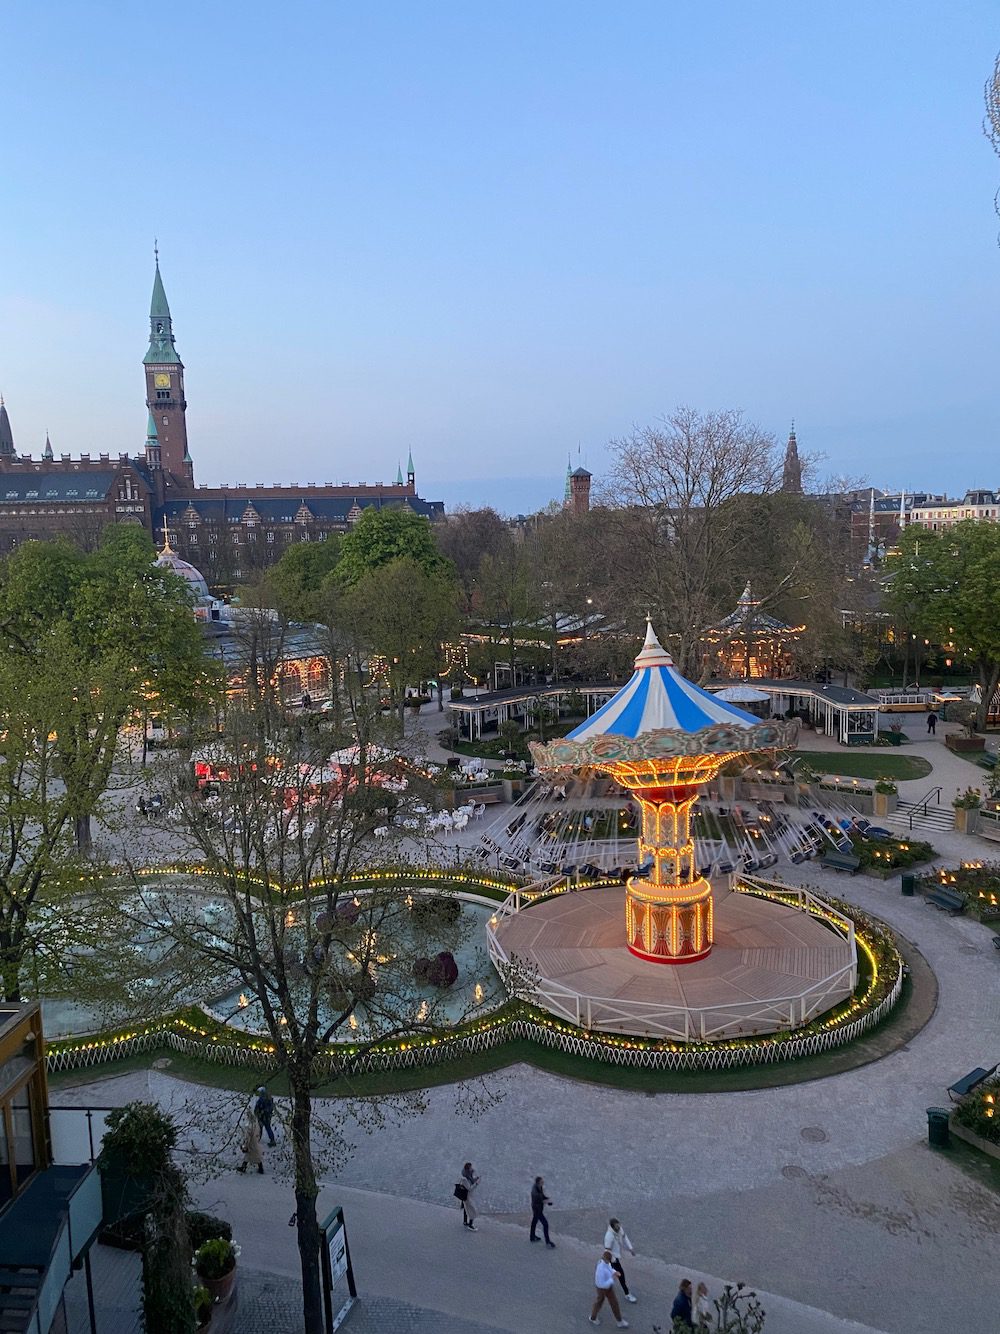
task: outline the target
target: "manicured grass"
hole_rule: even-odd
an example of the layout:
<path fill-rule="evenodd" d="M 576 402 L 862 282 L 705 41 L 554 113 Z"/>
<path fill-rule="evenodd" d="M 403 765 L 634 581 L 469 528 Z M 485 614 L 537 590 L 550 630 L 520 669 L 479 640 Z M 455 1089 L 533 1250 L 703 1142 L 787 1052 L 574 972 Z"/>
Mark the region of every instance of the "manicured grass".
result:
<path fill-rule="evenodd" d="M 921 756 L 902 755 L 882 750 L 875 752 L 861 752 L 846 748 L 836 752 L 796 751 L 795 755 L 817 772 L 824 774 L 838 774 L 842 776 L 875 779 L 883 777 L 904 781 L 916 780 L 925 777 L 932 772 L 932 764 Z"/>

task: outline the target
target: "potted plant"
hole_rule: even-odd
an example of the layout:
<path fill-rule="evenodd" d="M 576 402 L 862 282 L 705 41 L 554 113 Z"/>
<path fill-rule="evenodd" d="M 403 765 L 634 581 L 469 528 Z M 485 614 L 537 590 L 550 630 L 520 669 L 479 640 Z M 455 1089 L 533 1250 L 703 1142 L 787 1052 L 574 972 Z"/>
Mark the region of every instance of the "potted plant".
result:
<path fill-rule="evenodd" d="M 205 1241 L 195 1253 L 194 1262 L 196 1274 L 211 1296 L 214 1303 L 223 1303 L 229 1298 L 236 1281 L 236 1264 L 240 1248 L 234 1243 L 222 1236 Z"/>
<path fill-rule="evenodd" d="M 896 810 L 898 802 L 898 789 L 896 783 L 890 779 L 881 778 L 876 781 L 874 788 L 873 803 L 874 814 L 884 817 Z"/>
<path fill-rule="evenodd" d="M 193 1290 L 192 1294 L 198 1331 L 206 1330 L 211 1322 L 213 1307 L 213 1301 L 210 1291 L 203 1285 L 198 1285 Z"/>
<path fill-rule="evenodd" d="M 978 706 L 967 702 L 962 702 L 949 705 L 948 715 L 950 719 L 960 723 L 963 730 L 961 734 L 948 733 L 945 737 L 946 746 L 956 752 L 972 752 L 985 750 L 985 737 L 977 733 Z"/>
<path fill-rule="evenodd" d="M 967 834 L 974 834 L 978 820 L 978 811 L 982 804 L 982 795 L 980 791 L 970 786 L 963 792 L 957 795 L 953 800 L 953 805 L 955 813 L 955 825 L 956 831 Z"/>

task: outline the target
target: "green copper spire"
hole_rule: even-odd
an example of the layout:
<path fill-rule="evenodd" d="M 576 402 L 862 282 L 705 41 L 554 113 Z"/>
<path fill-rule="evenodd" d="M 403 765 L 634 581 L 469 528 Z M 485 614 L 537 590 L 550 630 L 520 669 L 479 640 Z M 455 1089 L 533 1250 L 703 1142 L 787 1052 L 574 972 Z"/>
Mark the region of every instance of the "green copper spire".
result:
<path fill-rule="evenodd" d="M 148 415 L 147 438 L 148 441 L 158 441 L 158 436 L 155 423 L 151 410 Z"/>
<path fill-rule="evenodd" d="M 398 464 L 397 469 L 397 474 L 396 485 L 400 486 L 404 485 L 404 480 L 402 472 L 401 466 L 402 465 Z"/>
<path fill-rule="evenodd" d="M 412 452 L 412 448 L 408 453 L 408 458 L 407 473 L 409 478 L 412 478 L 415 474 Z"/>
<path fill-rule="evenodd" d="M 157 255 L 150 311 L 150 344 L 143 364 L 180 364 L 180 359 L 175 347 L 170 312 L 159 268 Z"/>

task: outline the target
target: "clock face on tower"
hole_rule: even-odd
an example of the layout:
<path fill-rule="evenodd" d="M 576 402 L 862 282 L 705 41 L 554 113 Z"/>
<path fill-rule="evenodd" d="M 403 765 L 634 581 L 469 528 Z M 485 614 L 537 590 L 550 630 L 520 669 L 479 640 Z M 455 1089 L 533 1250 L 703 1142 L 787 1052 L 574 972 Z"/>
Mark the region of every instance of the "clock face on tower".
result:
<path fill-rule="evenodd" d="M 168 373 L 157 373 L 154 377 L 154 386 L 159 389 L 170 388 L 170 377 Z"/>

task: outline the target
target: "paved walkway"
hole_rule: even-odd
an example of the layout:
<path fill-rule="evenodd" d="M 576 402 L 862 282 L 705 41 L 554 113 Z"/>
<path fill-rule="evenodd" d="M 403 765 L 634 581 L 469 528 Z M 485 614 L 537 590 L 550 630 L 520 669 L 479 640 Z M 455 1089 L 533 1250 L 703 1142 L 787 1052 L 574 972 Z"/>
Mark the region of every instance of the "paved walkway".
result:
<path fill-rule="evenodd" d="M 884 918 L 923 952 L 940 981 L 938 1010 L 908 1046 L 874 1064 L 805 1085 L 738 1093 L 644 1095 L 572 1082 L 524 1066 L 499 1074 L 482 1087 L 430 1089 L 415 1116 L 382 1101 L 351 1114 L 331 1102 L 319 1108 L 344 1150 L 335 1167 L 337 1186 L 325 1199 L 347 1203 L 362 1291 L 507 1329 L 560 1331 L 576 1321 L 589 1284 L 589 1267 L 609 1211 L 620 1212 L 642 1255 L 636 1277 L 651 1301 L 663 1302 L 679 1270 L 745 1279 L 792 1304 L 788 1323 L 769 1321 L 768 1334 L 808 1330 L 794 1302 L 895 1334 L 950 1323 L 959 1292 L 970 1328 L 995 1328 L 995 1237 L 1000 1228 L 1000 1199 L 955 1161 L 925 1148 L 925 1107 L 946 1101 L 946 1086 L 968 1069 L 1000 1059 L 1000 971 L 987 928 L 900 896 L 898 880 L 845 879 L 811 866 L 809 880 L 822 893 L 844 896 Z M 164 1072 L 150 1071 L 54 1092 L 54 1102 L 97 1105 L 148 1096 L 177 1112 L 196 1150 L 223 1149 L 244 1105 L 242 1096 L 181 1084 Z M 198 1187 L 199 1198 L 233 1218 L 251 1266 L 292 1274 L 288 1185 L 227 1173 Z M 563 1244 L 557 1254 L 523 1246 L 526 1188 L 541 1171 L 555 1202 L 552 1223 Z M 458 1169 L 469 1158 L 482 1174 L 483 1234 L 463 1234 L 449 1196 Z M 268 1167 L 277 1173 L 287 1166 L 280 1143 Z M 463 1250 L 489 1258 L 469 1268 Z"/>
<path fill-rule="evenodd" d="M 704 1276 L 715 1291 L 725 1277 L 746 1279 L 766 1293 L 767 1334 L 821 1334 L 852 1330 L 936 1334 L 961 1319 L 969 1329 L 996 1329 L 995 1246 L 1000 1227 L 1000 1198 L 964 1152 L 935 1153 L 926 1148 L 925 1107 L 946 1101 L 946 1087 L 967 1069 L 1000 1060 L 1000 962 L 987 929 L 970 920 L 951 918 L 899 893 L 899 880 L 848 879 L 811 865 L 795 872 L 819 893 L 846 898 L 888 921 L 926 956 L 940 983 L 938 1011 L 908 1045 L 874 1064 L 809 1084 L 739 1093 L 647 1095 L 576 1083 L 522 1065 L 471 1087 L 436 1088 L 405 1104 L 385 1099 L 351 1108 L 329 1101 L 318 1106 L 332 1143 L 322 1204 L 344 1204 L 363 1301 L 348 1329 L 473 1334 L 488 1330 L 559 1332 L 584 1327 L 595 1253 L 610 1212 L 620 1213 L 641 1254 L 631 1268 L 641 1303 L 628 1312 L 637 1330 L 662 1322 L 679 1275 Z M 285 1150 L 279 1141 L 264 1178 L 235 1175 L 233 1141 L 246 1096 L 185 1084 L 153 1069 L 53 1091 L 54 1104 L 114 1105 L 136 1097 L 151 1098 L 174 1111 L 183 1125 L 199 1201 L 232 1219 L 255 1300 L 245 1305 L 247 1334 L 295 1329 L 297 1265 Z M 941 781 L 945 799 L 977 780 L 979 770 L 945 750 L 940 731 L 935 741 L 917 740 L 904 752 L 931 757 L 935 774 L 900 788 L 909 800 Z M 526 1189 L 538 1171 L 546 1175 L 557 1251 L 527 1245 Z M 464 1233 L 450 1193 L 458 1168 L 468 1158 L 483 1175 L 480 1233 Z M 942 862 L 987 850 L 980 840 L 934 834 Z M 904 722 L 917 736 L 924 719 Z"/>

